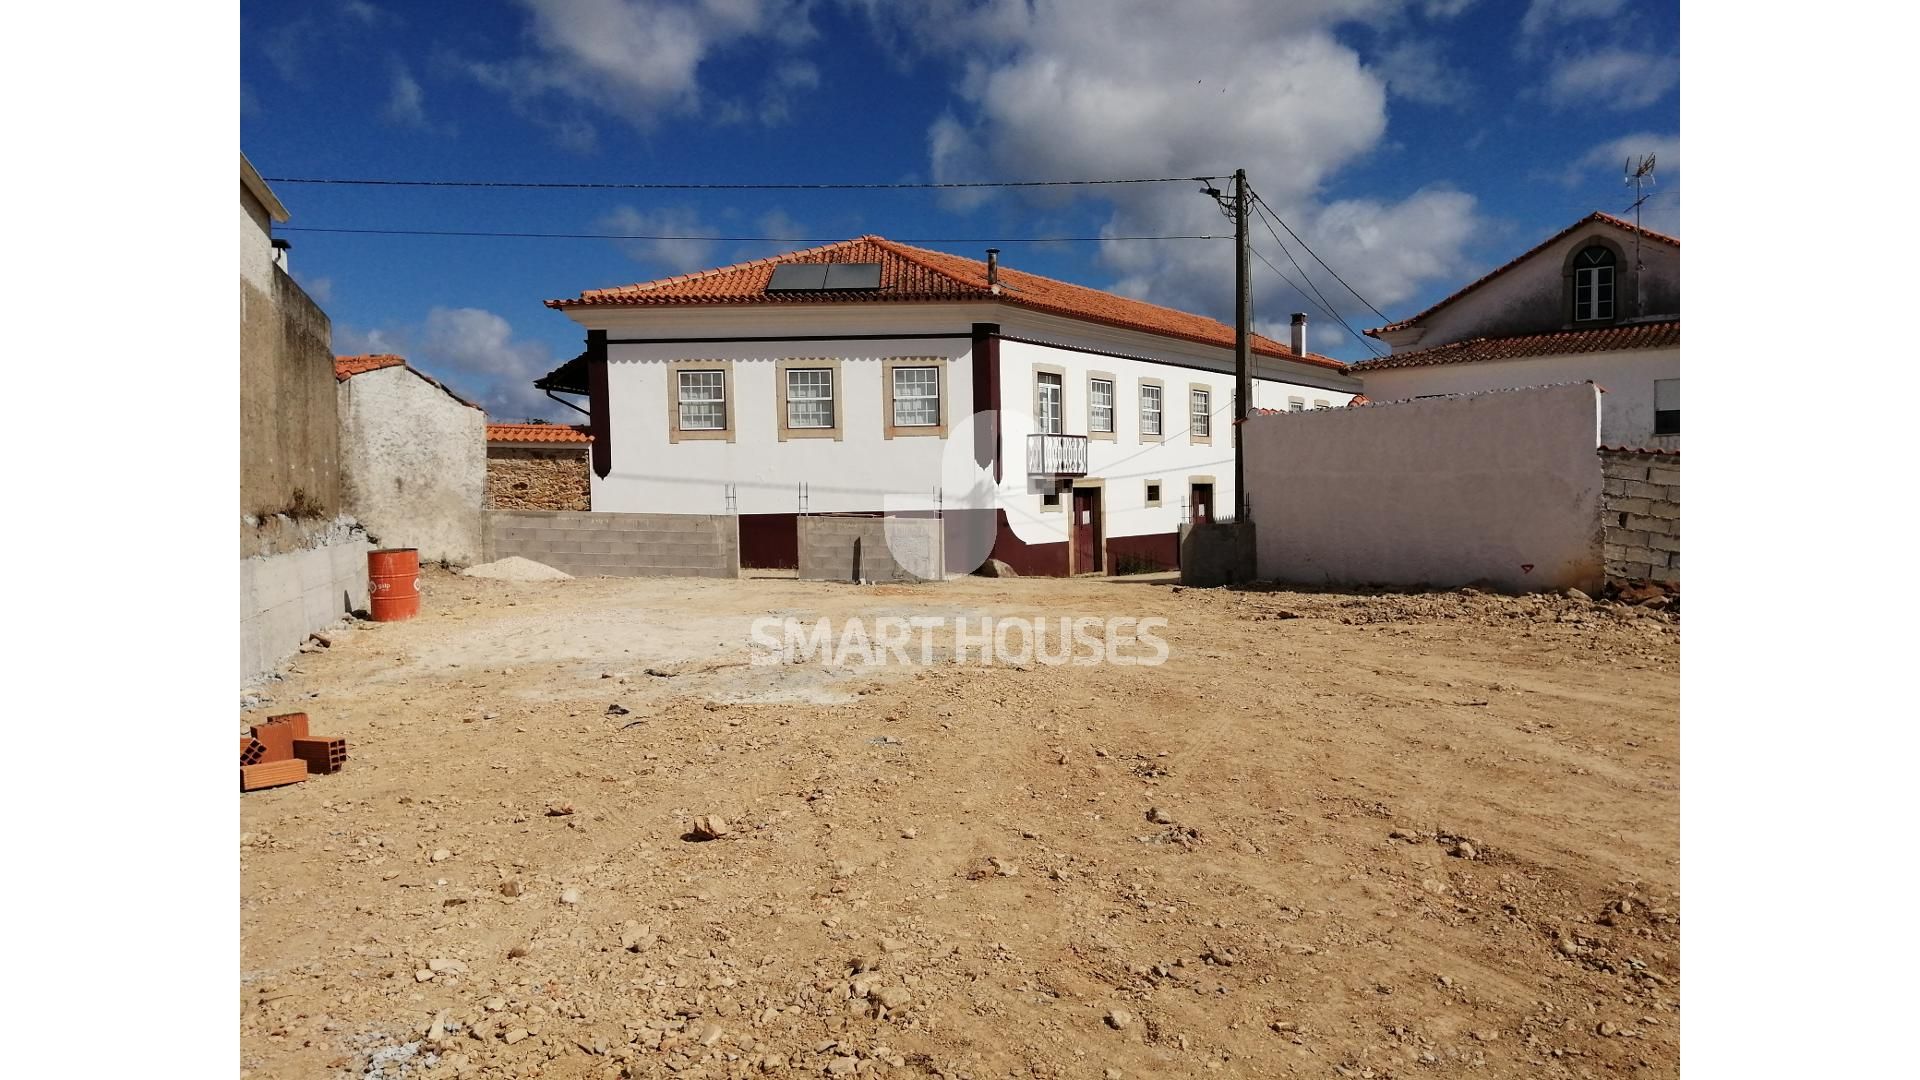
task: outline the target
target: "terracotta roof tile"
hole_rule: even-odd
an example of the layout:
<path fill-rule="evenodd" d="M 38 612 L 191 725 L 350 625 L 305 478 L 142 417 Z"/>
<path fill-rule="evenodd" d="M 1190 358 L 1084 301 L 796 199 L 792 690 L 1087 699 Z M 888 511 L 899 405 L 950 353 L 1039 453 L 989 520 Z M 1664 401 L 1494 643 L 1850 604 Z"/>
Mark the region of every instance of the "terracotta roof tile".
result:
<path fill-rule="evenodd" d="M 1370 336 L 1378 336 L 1383 333 L 1406 328 L 1415 324 L 1525 261 L 1538 252 L 1588 224 L 1599 222 L 1612 225 L 1631 233 L 1635 231 L 1636 226 L 1631 222 L 1603 212 L 1595 211 L 1459 290 L 1409 318 L 1363 331 Z M 1642 237 L 1680 247 L 1678 238 L 1641 227 L 1638 231 Z"/>
<path fill-rule="evenodd" d="M 705 271 L 626 286 L 584 291 L 579 297 L 546 301 L 550 308 L 923 302 L 958 301 L 999 302 L 1075 319 L 1225 348 L 1234 347 L 1234 328 L 1213 319 L 1001 266 L 997 295 L 987 283 L 985 262 L 868 236 Z M 768 294 L 765 289 L 777 266 L 804 263 L 879 263 L 882 273 L 879 289 Z M 1320 354 L 1297 355 L 1277 340 L 1254 334 L 1251 348 L 1258 354 L 1343 371 L 1345 364 Z"/>
<path fill-rule="evenodd" d="M 489 442 L 510 442 L 534 444 L 586 444 L 592 441 L 584 425 L 498 423 L 486 425 L 486 435 Z"/>
<path fill-rule="evenodd" d="M 335 372 L 337 381 L 344 381 L 352 376 L 379 369 L 395 366 L 403 366 L 406 362 L 402 356 L 388 354 L 370 354 L 366 355 L 335 356 Z"/>
<path fill-rule="evenodd" d="M 1428 349 L 1407 352 L 1358 363 L 1351 370 L 1357 374 L 1392 369 L 1640 349 L 1677 348 L 1680 342 L 1679 320 L 1519 336 L 1470 339 Z"/>
<path fill-rule="evenodd" d="M 1598 448 L 1602 452 L 1678 458 L 1680 454 L 1680 450 L 1674 448 L 1618 445 L 1603 445 Z"/>

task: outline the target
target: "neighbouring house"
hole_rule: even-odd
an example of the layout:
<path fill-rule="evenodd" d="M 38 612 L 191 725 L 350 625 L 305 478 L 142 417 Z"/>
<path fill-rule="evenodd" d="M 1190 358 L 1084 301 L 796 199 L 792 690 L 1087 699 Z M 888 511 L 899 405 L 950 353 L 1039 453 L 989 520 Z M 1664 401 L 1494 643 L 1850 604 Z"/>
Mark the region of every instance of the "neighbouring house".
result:
<path fill-rule="evenodd" d="M 486 508 L 490 509 L 580 511 L 591 510 L 588 450 L 592 439 L 585 426 L 531 422 L 487 424 Z"/>
<path fill-rule="evenodd" d="M 438 561 L 465 566 L 482 560 L 482 518 L 487 472 L 485 417 L 481 409 L 393 355 L 338 356 L 335 361 L 344 504 L 382 547 L 415 547 L 422 562 Z"/>
<path fill-rule="evenodd" d="M 342 511 L 338 424 L 335 409 L 330 320 L 288 273 L 288 243 L 272 235 L 274 223 L 288 221 L 289 213 L 243 153 L 240 159 L 240 316 L 239 383 L 241 678 L 266 674 L 317 631 L 367 603 L 366 540 Z"/>
<path fill-rule="evenodd" d="M 957 505 L 955 485 L 992 485 L 995 508 L 987 522 L 992 555 L 1024 574 L 1110 573 L 1177 566 L 1180 525 L 1230 516 L 1234 504 L 1234 329 L 1218 321 L 1003 266 L 992 248 L 982 261 L 867 236 L 770 258 L 547 302 L 587 329 L 587 350 L 534 385 L 589 398 L 593 510 L 701 515 L 738 514 L 741 563 L 750 567 L 791 567 L 797 563 L 797 514 L 921 513 Z M 1342 406 L 1361 388 L 1343 363 L 1304 350 L 1305 319 L 1296 319 L 1291 344 L 1255 336 L 1252 407 L 1305 408 Z"/>
<path fill-rule="evenodd" d="M 1678 450 L 1680 403 L 1680 240 L 1597 211 L 1413 317 L 1365 332 L 1391 345 L 1391 355 L 1353 365 L 1371 401 L 1386 401 L 1588 380 L 1603 387 L 1601 441 L 1610 445 Z"/>

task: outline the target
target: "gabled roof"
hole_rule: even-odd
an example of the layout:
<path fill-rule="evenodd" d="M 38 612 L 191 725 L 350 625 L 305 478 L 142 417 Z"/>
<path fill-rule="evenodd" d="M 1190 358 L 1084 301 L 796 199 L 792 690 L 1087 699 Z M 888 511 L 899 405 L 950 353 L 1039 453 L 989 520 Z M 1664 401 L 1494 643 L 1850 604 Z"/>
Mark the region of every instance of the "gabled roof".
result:
<path fill-rule="evenodd" d="M 975 301 L 1004 303 L 1060 316 L 1229 349 L 1234 346 L 1234 329 L 1217 320 L 1001 266 L 998 270 L 998 292 L 987 284 L 985 262 L 902 244 L 872 234 L 854 239 L 729 266 L 632 285 L 584 291 L 579 297 L 545 301 L 548 307 L 558 309 L 609 307 L 826 304 Z M 842 290 L 768 294 L 767 286 L 777 266 L 800 263 L 878 263 L 882 268 L 879 288 L 871 290 Z M 1252 336 L 1253 353 L 1345 372 L 1344 363 L 1319 354 L 1298 355 L 1281 342 L 1258 334 Z"/>
<path fill-rule="evenodd" d="M 1406 352 L 1361 362 L 1351 368 L 1356 375 L 1392 369 L 1642 349 L 1678 348 L 1680 340 L 1680 322 L 1675 320 L 1529 335 L 1474 338 L 1429 349 Z"/>
<path fill-rule="evenodd" d="M 1363 331 L 1367 335 L 1377 337 L 1384 333 L 1407 328 L 1423 320 L 1433 313 L 1465 296 L 1576 231 L 1593 223 L 1605 223 L 1631 233 L 1636 231 L 1645 238 L 1679 247 L 1680 242 L 1678 238 L 1636 226 L 1631 222 L 1603 212 L 1595 211 L 1545 240 L 1513 259 L 1417 314 L 1406 319 Z"/>
<path fill-rule="evenodd" d="M 465 399 L 437 380 L 408 365 L 404 358 L 393 354 L 335 356 L 335 372 L 337 382 L 345 382 L 354 376 L 392 367 L 403 367 L 417 377 L 440 390 L 461 404 L 477 410 L 484 411 L 479 405 Z"/>
<path fill-rule="evenodd" d="M 577 444 L 584 445 L 592 441 L 584 425 L 498 423 L 486 425 L 486 436 L 489 442 L 504 442 L 534 444 Z"/>

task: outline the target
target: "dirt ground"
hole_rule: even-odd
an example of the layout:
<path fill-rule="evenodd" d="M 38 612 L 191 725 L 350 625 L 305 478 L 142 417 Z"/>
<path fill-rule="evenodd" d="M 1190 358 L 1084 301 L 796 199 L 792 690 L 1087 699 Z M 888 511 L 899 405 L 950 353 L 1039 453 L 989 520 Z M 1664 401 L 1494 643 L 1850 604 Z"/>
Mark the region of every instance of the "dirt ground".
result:
<path fill-rule="evenodd" d="M 1580 599 L 1449 593 L 1375 595 L 1179 589 L 1162 579 L 996 580 L 867 587 L 774 580 L 604 579 L 517 585 L 431 572 L 419 619 L 346 629 L 247 704 L 241 724 L 304 708 L 315 732 L 351 740 L 345 772 L 241 798 L 241 1051 L 245 1077 L 733 1077 L 796 1074 L 974 1077 L 1670 1077 L 1679 1071 L 1678 618 Z M 749 620 L 763 616 L 954 615 L 1164 616 L 1170 657 L 1162 667 L 930 664 L 835 672 L 817 665 L 747 666 Z M 701 814 L 730 823 L 721 840 L 690 840 Z"/>

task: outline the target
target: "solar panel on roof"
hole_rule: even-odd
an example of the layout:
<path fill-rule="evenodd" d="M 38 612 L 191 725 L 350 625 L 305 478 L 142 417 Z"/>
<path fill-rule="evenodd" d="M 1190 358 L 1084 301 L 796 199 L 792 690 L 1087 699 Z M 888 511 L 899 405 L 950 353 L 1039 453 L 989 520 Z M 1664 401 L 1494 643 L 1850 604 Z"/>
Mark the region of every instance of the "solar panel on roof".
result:
<path fill-rule="evenodd" d="M 824 287 L 829 267 L 825 264 L 788 264 L 777 266 L 767 286 L 767 292 L 804 291 L 818 291 Z"/>
<path fill-rule="evenodd" d="M 842 289 L 874 289 L 879 287 L 882 267 L 879 263 L 828 264 L 824 288 L 829 290 Z"/>

